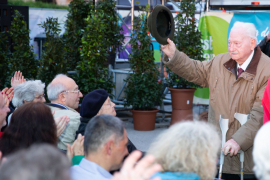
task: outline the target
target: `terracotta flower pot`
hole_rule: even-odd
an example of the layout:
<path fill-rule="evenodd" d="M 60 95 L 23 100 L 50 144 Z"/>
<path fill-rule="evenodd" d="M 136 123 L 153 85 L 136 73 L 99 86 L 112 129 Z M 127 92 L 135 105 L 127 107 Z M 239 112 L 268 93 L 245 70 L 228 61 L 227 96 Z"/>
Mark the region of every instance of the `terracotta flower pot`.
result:
<path fill-rule="evenodd" d="M 155 129 L 155 126 L 156 114 L 159 110 L 157 109 L 155 110 L 146 111 L 138 110 L 131 110 L 133 115 L 133 119 L 134 127 L 135 130 L 144 131 L 150 131 Z"/>
<path fill-rule="evenodd" d="M 193 104 L 193 99 L 194 93 L 196 89 L 193 88 L 189 89 L 183 89 L 169 88 L 169 89 L 171 93 L 172 104 L 172 108 L 171 125 L 180 121 L 187 120 L 192 120 L 193 118 L 193 110 L 192 112 Z"/>

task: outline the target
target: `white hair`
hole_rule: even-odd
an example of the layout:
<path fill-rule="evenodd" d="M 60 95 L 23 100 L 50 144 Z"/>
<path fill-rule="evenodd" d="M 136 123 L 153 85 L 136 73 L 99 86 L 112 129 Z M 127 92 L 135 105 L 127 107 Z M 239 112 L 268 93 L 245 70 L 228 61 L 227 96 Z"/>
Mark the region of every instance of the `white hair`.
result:
<path fill-rule="evenodd" d="M 62 92 L 66 90 L 66 86 L 63 84 L 59 82 L 60 83 L 53 83 L 55 84 L 50 83 L 47 87 L 47 95 L 49 100 L 51 101 L 56 100 L 58 99 L 58 95 Z M 54 79 L 61 77 L 69 77 L 63 74 L 59 74 L 57 75 L 56 75 Z"/>
<path fill-rule="evenodd" d="M 216 173 L 216 162 L 219 149 L 220 151 L 221 142 L 217 132 L 213 126 L 201 121 L 188 121 L 184 122 L 181 122 L 174 125 L 160 135 L 154 143 L 150 147 L 148 153 L 154 155 L 157 161 L 163 168 L 164 172 L 190 172 L 195 173 L 200 176 L 201 179 L 213 179 Z"/>
<path fill-rule="evenodd" d="M 270 134 L 270 123 L 268 122 L 260 128 L 260 129 L 257 133 L 254 140 L 253 153 L 254 166 L 253 171 L 254 171 L 256 176 L 259 180 L 263 180 L 270 179 L 270 161 L 269 163 L 270 155 L 270 138 L 269 140 Z"/>
<path fill-rule="evenodd" d="M 248 36 L 256 40 L 257 43 L 257 39 L 256 32 L 257 31 L 255 25 L 252 23 L 246 23 L 238 21 L 236 21 L 233 26 L 231 30 L 231 31 L 233 30 L 240 29 L 244 29 L 245 32 L 247 36 Z"/>
<path fill-rule="evenodd" d="M 40 81 L 41 80 L 29 80 L 15 87 L 14 92 L 14 96 L 12 100 L 12 102 L 15 107 L 19 107 L 19 106 L 23 105 L 24 101 L 33 101 L 36 95 L 39 95 L 44 93 L 45 84 Z"/>

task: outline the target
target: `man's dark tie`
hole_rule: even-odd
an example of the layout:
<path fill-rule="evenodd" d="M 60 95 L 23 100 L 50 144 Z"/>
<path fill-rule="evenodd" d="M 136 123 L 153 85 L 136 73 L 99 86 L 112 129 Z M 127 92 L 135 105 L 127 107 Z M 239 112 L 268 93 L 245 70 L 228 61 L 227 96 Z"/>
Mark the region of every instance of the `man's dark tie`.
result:
<path fill-rule="evenodd" d="M 238 78 L 241 74 L 241 73 L 245 71 L 241 68 L 238 68 L 238 71 L 237 80 Z"/>

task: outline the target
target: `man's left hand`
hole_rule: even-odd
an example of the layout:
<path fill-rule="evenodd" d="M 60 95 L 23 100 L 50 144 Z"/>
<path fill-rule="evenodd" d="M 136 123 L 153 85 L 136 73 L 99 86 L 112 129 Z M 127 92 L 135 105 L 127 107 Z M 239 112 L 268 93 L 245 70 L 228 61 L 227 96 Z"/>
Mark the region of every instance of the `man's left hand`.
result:
<path fill-rule="evenodd" d="M 230 156 L 236 155 L 241 148 L 240 147 L 237 142 L 233 139 L 228 140 L 224 145 L 223 144 L 222 150 L 224 154 L 225 155 L 229 154 L 227 153 L 230 152 Z"/>

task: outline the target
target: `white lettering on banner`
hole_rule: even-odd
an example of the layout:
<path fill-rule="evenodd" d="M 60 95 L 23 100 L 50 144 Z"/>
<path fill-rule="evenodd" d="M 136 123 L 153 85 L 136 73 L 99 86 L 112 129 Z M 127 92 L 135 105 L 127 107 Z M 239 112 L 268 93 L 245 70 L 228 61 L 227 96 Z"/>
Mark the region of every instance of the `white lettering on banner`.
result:
<path fill-rule="evenodd" d="M 215 58 L 215 54 L 210 54 L 213 52 L 211 52 L 213 49 L 212 43 L 213 41 L 212 36 L 209 36 L 209 39 L 201 39 L 201 41 L 203 44 L 202 46 L 204 51 L 207 51 L 203 54 L 203 58 L 208 61 L 212 59 L 214 56 Z"/>
<path fill-rule="evenodd" d="M 263 32 L 262 30 L 261 37 L 264 37 L 268 35 L 269 31 L 268 30 L 267 32 L 268 28 L 267 26 L 266 28 Z"/>
<path fill-rule="evenodd" d="M 212 54 L 204 53 L 203 58 L 208 61 L 212 59 L 214 56 L 215 58 L 215 54 Z"/>
<path fill-rule="evenodd" d="M 213 40 L 212 41 L 212 36 L 209 36 L 209 40 L 207 39 L 202 40 L 201 38 L 201 42 L 203 43 L 203 49 L 206 50 L 210 50 L 208 49 L 213 50 L 212 44 Z"/>

